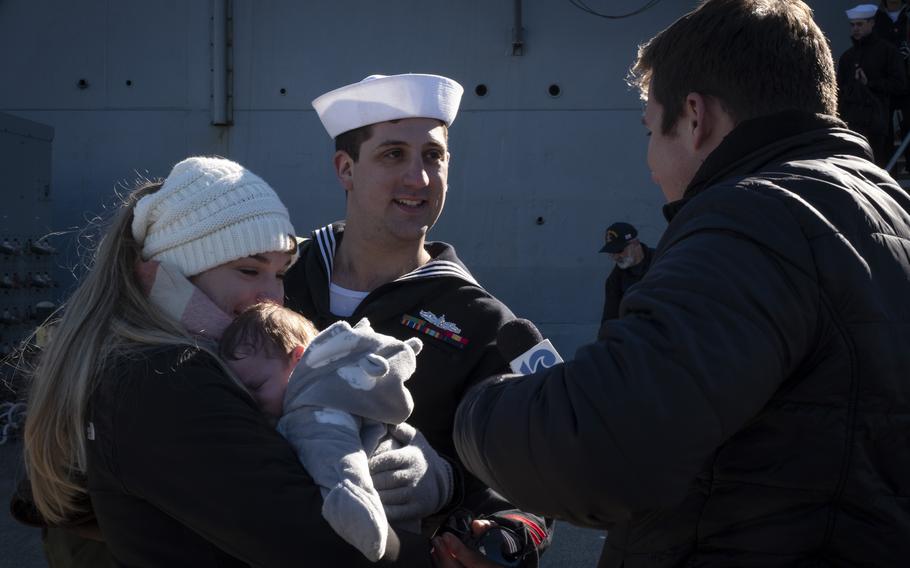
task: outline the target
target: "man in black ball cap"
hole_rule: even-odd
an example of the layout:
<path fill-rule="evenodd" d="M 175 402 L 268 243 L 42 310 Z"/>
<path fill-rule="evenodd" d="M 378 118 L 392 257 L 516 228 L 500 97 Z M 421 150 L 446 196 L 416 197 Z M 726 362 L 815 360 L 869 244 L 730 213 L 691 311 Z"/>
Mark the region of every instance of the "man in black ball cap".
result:
<path fill-rule="evenodd" d="M 608 227 L 605 234 L 605 243 L 599 252 L 609 254 L 615 265 L 605 283 L 605 298 L 601 323 L 598 333 L 598 340 L 605 338 L 606 329 L 604 325 L 606 321 L 618 317 L 620 301 L 628 288 L 639 281 L 643 277 L 649 266 L 653 255 L 653 249 L 640 242 L 637 236 L 637 230 L 633 225 L 622 222 L 616 222 Z"/>

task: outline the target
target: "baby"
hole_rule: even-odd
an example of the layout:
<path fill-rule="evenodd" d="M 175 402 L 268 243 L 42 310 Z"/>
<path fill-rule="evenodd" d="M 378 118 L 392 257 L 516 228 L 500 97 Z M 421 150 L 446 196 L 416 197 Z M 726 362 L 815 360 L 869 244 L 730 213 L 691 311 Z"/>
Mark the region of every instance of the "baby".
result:
<path fill-rule="evenodd" d="M 318 332 L 313 324 L 306 318 L 298 313 L 274 303 L 261 303 L 250 307 L 240 314 L 223 332 L 219 345 L 220 354 L 266 415 L 275 419 L 280 418 L 289 379 L 307 347 Z"/>
<path fill-rule="evenodd" d="M 274 304 L 265 303 L 252 306 L 236 318 L 223 334 L 219 348 L 222 356 L 265 413 L 279 419 L 277 429 L 294 447 L 303 465 L 322 489 L 324 500 L 322 514 L 337 533 L 374 562 L 384 555 L 388 530 L 388 520 L 368 469 L 368 459 L 380 446 L 389 447 L 389 428 L 405 422 L 413 409 L 413 400 L 404 383 L 413 373 L 422 343 L 414 337 L 403 342 L 374 332 L 365 318 L 352 327 L 341 320 L 318 334 L 310 321 L 295 312 Z"/>

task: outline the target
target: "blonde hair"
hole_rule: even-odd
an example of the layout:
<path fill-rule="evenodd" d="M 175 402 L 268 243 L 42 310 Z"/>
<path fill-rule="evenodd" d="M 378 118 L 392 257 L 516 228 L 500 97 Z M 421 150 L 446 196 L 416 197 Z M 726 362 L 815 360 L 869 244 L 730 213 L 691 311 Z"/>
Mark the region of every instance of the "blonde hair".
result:
<path fill-rule="evenodd" d="M 134 268 L 141 259 L 141 248 L 132 236 L 131 223 L 135 204 L 142 197 L 158 190 L 162 183 L 150 182 L 139 187 L 127 196 L 94 254 L 93 265 L 69 300 L 53 317 L 53 338 L 43 352 L 33 375 L 28 398 L 28 412 L 24 433 L 24 456 L 36 507 L 48 522 L 56 524 L 85 512 L 87 490 L 83 483 L 87 460 L 84 428 L 87 401 L 107 365 L 116 357 L 135 352 L 137 348 L 165 345 L 196 345 L 195 341 L 180 324 L 151 304 L 137 281 Z"/>
<path fill-rule="evenodd" d="M 219 353 L 224 359 L 236 360 L 242 357 L 240 353 L 247 350 L 251 353 L 257 353 L 264 350 L 268 356 L 274 357 L 287 356 L 298 346 L 306 347 L 318 332 L 313 323 L 299 313 L 272 302 L 263 302 L 249 307 L 233 320 L 223 333 L 219 345 Z"/>

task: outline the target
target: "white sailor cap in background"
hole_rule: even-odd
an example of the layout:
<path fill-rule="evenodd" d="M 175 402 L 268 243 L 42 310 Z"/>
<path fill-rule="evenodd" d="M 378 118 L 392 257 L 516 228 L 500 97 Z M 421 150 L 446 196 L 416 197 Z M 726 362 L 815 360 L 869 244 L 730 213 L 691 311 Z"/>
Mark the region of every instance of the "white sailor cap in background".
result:
<path fill-rule="evenodd" d="M 861 4 L 845 11 L 848 19 L 851 20 L 864 20 L 874 18 L 878 8 L 875 4 Z"/>
<path fill-rule="evenodd" d="M 455 119 L 463 92 L 463 87 L 454 80 L 442 76 L 427 74 L 402 74 L 393 76 L 371 75 L 359 82 L 333 90 L 313 100 L 312 104 L 328 134 L 333 138 L 345 132 L 368 125 L 386 121 L 408 118 L 435 118 L 450 126 Z"/>

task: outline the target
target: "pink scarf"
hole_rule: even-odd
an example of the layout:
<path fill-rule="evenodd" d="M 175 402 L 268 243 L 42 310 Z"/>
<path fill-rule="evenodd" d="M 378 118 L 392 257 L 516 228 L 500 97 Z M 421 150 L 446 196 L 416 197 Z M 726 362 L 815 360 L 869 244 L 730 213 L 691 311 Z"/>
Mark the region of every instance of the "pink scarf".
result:
<path fill-rule="evenodd" d="M 232 318 L 221 310 L 209 297 L 194 285 L 174 266 L 156 261 L 140 261 L 136 267 L 136 274 L 143 290 L 151 302 L 165 313 L 182 324 L 191 334 L 216 341 L 220 338 L 224 330 L 231 322 Z"/>

